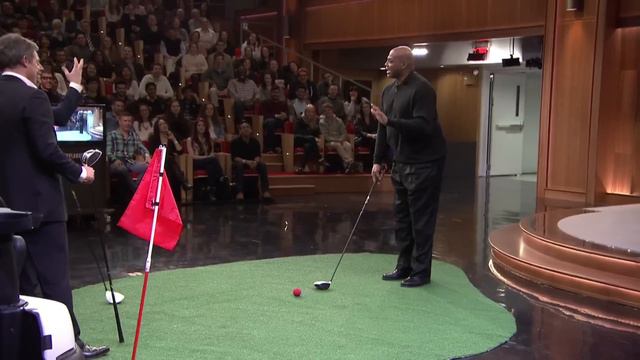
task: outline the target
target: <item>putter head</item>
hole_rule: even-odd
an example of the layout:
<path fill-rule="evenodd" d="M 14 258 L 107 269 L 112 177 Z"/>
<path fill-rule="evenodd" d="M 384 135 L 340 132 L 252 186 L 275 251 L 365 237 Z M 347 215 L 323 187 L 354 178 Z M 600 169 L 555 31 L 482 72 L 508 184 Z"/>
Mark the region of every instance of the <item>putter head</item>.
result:
<path fill-rule="evenodd" d="M 89 166 L 93 166 L 99 160 L 102 155 L 101 151 L 97 149 L 92 149 L 84 152 L 81 159 L 82 164 Z"/>
<path fill-rule="evenodd" d="M 331 281 L 315 281 L 314 284 L 315 288 L 319 290 L 328 290 L 331 285 Z"/>
<path fill-rule="evenodd" d="M 115 300 L 116 304 L 120 304 L 124 299 L 125 298 L 123 294 L 119 293 L 114 291 Z M 106 291 L 105 294 L 106 300 L 109 304 L 113 304 L 113 300 L 112 296 L 111 291 Z"/>

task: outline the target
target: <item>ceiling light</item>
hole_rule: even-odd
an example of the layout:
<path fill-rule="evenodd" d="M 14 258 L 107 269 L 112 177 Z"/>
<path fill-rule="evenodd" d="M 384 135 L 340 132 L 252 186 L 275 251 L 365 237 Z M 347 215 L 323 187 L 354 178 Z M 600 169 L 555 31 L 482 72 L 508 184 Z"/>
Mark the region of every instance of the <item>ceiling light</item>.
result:
<path fill-rule="evenodd" d="M 424 56 L 428 54 L 428 49 L 424 47 L 417 47 L 412 49 L 412 52 L 414 56 Z"/>

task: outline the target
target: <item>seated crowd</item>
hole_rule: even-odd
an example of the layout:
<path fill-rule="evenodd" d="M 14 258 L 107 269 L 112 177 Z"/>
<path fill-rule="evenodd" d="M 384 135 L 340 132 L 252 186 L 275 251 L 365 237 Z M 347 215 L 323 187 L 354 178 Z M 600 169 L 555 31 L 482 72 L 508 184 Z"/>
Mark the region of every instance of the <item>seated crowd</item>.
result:
<path fill-rule="evenodd" d="M 358 150 L 372 155 L 378 125 L 370 113 L 371 105 L 356 87 L 349 88 L 349 100 L 343 100 L 333 74 L 325 72 L 319 85 L 310 79 L 309 70 L 292 61 L 281 66 L 270 47 L 262 45 L 253 32 L 242 44 L 232 44 L 229 32 L 222 27 L 204 1 L 182 0 L 173 1 L 103 0 L 104 8 L 92 8 L 89 18 L 82 2 L 34 1 L 3 2 L 0 11 L 0 33 L 16 32 L 37 42 L 41 61 L 44 68 L 39 85 L 53 103 L 59 103 L 69 88 L 61 69 L 75 58 L 84 59 L 82 105 L 103 104 L 107 111 L 104 125 L 110 172 L 115 183 L 130 196 L 144 173 L 153 151 L 161 144 L 167 147 L 166 168 L 175 197 L 193 188 L 185 167 L 207 175 L 205 198 L 214 201 L 231 177 L 235 183 L 237 198 L 244 198 L 244 176 L 248 172 L 257 174 L 262 197 L 270 199 L 268 173 L 262 154 L 279 154 L 283 152 L 281 137 L 283 133 L 293 134 L 297 173 L 324 172 L 327 168 L 348 173 L 371 167 L 371 160 L 356 161 Z M 192 163 L 184 167 L 185 158 Z M 263 134 L 256 138 L 254 130 Z M 257 116 L 262 122 L 251 121 Z"/>

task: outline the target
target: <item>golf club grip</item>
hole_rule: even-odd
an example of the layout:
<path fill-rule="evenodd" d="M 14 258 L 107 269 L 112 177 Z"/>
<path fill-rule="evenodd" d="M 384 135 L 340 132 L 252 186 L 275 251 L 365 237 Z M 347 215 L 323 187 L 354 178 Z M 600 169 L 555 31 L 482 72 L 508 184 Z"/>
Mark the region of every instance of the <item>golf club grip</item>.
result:
<path fill-rule="evenodd" d="M 377 182 L 373 181 L 366 198 L 362 208 L 358 216 L 349 236 L 345 245 L 342 251 L 341 255 L 337 264 L 331 277 L 330 282 L 333 282 L 334 277 L 347 249 L 350 242 L 354 234 L 361 217 L 369 201 L 370 197 Z"/>

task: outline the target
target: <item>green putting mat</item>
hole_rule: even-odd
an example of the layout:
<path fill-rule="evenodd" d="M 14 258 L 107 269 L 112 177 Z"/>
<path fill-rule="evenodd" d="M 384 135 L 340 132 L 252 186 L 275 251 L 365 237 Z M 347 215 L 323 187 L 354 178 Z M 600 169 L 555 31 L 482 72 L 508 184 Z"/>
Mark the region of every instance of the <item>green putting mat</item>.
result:
<path fill-rule="evenodd" d="M 434 260 L 431 284 L 420 288 L 401 288 L 398 282 L 381 281 L 381 274 L 393 268 L 396 256 L 364 253 L 346 255 L 330 289 L 326 291 L 314 290 L 313 281 L 328 280 L 340 255 L 303 256 L 243 262 L 151 273 L 138 354 L 139 359 L 443 359 L 487 351 L 507 340 L 515 331 L 515 321 L 507 311 L 483 296 L 469 281 L 459 268 Z M 110 359 L 129 359 L 131 354 L 143 277 L 139 276 L 115 281 L 114 288 L 127 297 L 119 307 L 126 340 L 125 344 L 118 344 L 112 306 L 106 303 L 102 283 L 74 290 L 75 309 L 83 332 L 81 337 L 91 344 L 109 344 L 111 348 Z M 302 296 L 297 298 L 291 294 L 295 287 L 302 288 Z"/>

